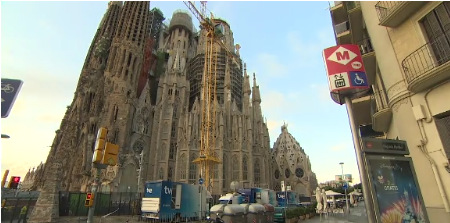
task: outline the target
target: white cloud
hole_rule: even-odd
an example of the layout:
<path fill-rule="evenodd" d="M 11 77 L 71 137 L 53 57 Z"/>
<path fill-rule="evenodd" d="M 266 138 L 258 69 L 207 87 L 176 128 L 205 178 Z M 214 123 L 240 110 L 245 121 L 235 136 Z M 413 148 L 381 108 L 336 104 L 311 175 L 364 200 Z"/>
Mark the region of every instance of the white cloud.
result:
<path fill-rule="evenodd" d="M 331 147 L 331 150 L 334 151 L 339 151 L 348 150 L 353 148 L 353 145 L 351 145 L 347 142 L 343 143 L 345 142 L 341 143 L 335 144 L 335 146 Z"/>
<path fill-rule="evenodd" d="M 233 14 L 232 10 L 233 10 L 232 6 L 232 2 L 226 1 L 210 1 L 209 3 L 208 1 L 207 7 L 209 11 L 207 11 L 208 15 L 206 16 L 209 16 L 209 13 L 212 12 L 215 17 L 224 19 L 227 21 L 231 19 Z"/>
<path fill-rule="evenodd" d="M 256 73 L 262 72 L 266 76 L 274 77 L 278 77 L 287 75 L 289 70 L 287 66 L 281 62 L 279 60 L 276 56 L 266 53 L 262 53 L 257 56 L 257 61 L 258 67 Z"/>
<path fill-rule="evenodd" d="M 310 87 L 319 97 L 320 100 L 323 101 L 327 102 L 331 102 L 332 99 L 331 99 L 329 90 L 328 85 L 324 84 L 311 84 Z"/>
<path fill-rule="evenodd" d="M 325 29 L 316 33 L 316 38 L 307 38 L 312 40 L 308 41 L 301 35 L 312 35 L 308 32 L 301 33 L 296 31 L 289 32 L 287 36 L 287 40 L 291 48 L 295 55 L 294 57 L 296 61 L 296 66 L 304 68 L 311 68 L 319 66 L 324 66 L 319 64 L 322 61 L 317 59 L 322 57 L 322 53 L 323 49 L 335 44 L 333 38 L 329 37 L 334 35 L 329 33 L 329 29 Z"/>

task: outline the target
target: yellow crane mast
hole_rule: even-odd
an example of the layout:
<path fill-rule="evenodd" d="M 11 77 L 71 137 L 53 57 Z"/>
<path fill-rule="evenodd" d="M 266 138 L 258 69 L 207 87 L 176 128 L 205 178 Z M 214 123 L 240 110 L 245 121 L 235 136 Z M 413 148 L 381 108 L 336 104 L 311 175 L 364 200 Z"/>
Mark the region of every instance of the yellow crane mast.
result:
<path fill-rule="evenodd" d="M 236 60 L 234 54 L 226 47 L 222 41 L 223 33 L 223 26 L 215 20 L 213 15 L 211 12 L 211 18 L 207 18 L 205 15 L 206 9 L 206 1 L 201 1 L 201 9 L 199 10 L 196 8 L 193 1 L 183 1 L 193 14 L 199 21 L 201 27 L 204 31 L 205 37 L 205 57 L 202 82 L 201 103 L 201 125 L 200 156 L 192 162 L 200 164 L 201 171 L 200 175 L 204 180 L 205 187 L 212 193 L 213 183 L 213 172 L 215 165 L 221 163 L 215 152 L 216 142 L 215 143 L 216 133 L 215 129 L 216 119 L 216 106 L 215 102 L 216 98 L 217 53 L 214 44 L 218 43 L 220 47 L 226 51 L 227 55 L 229 55 L 235 64 L 239 65 Z"/>

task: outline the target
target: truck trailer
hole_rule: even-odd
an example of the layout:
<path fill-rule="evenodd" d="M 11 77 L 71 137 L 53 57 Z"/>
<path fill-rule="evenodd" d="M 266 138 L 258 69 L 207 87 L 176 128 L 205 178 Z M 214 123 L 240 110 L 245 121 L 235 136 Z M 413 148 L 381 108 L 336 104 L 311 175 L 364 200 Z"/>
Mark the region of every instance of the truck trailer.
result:
<path fill-rule="evenodd" d="M 207 190 L 204 186 L 168 181 L 159 181 L 155 182 L 146 182 L 145 187 L 144 196 L 142 199 L 141 212 L 142 210 L 142 218 L 147 219 L 157 219 L 162 222 L 169 221 L 195 221 L 204 219 L 208 213 L 209 206 L 208 201 L 211 196 L 208 196 Z"/>

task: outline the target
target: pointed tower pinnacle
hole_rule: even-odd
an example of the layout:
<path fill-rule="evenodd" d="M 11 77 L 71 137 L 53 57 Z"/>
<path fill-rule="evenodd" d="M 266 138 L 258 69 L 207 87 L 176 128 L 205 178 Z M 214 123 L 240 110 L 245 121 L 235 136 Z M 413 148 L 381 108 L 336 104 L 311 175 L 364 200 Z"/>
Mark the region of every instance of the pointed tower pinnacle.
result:
<path fill-rule="evenodd" d="M 256 79 L 256 75 L 257 74 L 253 73 L 253 94 L 252 96 L 253 102 L 259 102 L 260 104 L 261 100 L 259 88 L 259 85 L 258 87 Z"/>

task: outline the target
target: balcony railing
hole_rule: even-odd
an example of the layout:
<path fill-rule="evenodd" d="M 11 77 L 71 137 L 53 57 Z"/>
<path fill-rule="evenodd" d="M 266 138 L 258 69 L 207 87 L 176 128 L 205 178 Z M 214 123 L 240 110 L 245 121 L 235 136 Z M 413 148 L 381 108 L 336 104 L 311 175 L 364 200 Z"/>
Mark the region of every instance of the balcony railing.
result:
<path fill-rule="evenodd" d="M 403 2 L 400 1 L 379 1 L 375 6 L 378 15 L 379 21 L 381 21 L 383 20 L 394 10 Z"/>
<path fill-rule="evenodd" d="M 419 48 L 409 55 L 402 61 L 402 66 L 406 77 L 406 81 L 408 84 L 416 79 L 421 77 L 429 71 L 449 61 L 450 61 L 450 29 L 444 33 L 436 38 L 430 39 L 430 41 Z"/>
<path fill-rule="evenodd" d="M 388 108 L 389 102 L 386 92 L 383 90 L 376 90 L 371 97 L 372 101 L 371 108 L 372 106 L 372 114 L 373 114 L 381 110 Z"/>
<path fill-rule="evenodd" d="M 330 9 L 342 3 L 342 1 L 328 1 L 329 5 L 329 7 Z"/>
<path fill-rule="evenodd" d="M 347 31 L 350 29 L 350 25 L 348 21 L 344 22 L 343 22 L 339 24 L 335 25 L 335 29 L 336 35 L 338 35 Z"/>
<path fill-rule="evenodd" d="M 346 1 L 345 4 L 346 2 L 347 10 L 349 11 L 356 8 L 360 6 L 360 2 L 358 1 Z"/>
<path fill-rule="evenodd" d="M 373 52 L 374 50 L 371 43 L 370 38 L 366 38 L 362 40 L 357 42 L 357 45 L 359 45 L 361 53 L 361 55 L 363 55 Z"/>

